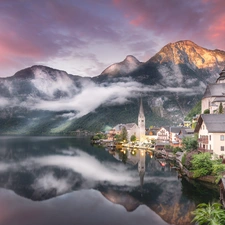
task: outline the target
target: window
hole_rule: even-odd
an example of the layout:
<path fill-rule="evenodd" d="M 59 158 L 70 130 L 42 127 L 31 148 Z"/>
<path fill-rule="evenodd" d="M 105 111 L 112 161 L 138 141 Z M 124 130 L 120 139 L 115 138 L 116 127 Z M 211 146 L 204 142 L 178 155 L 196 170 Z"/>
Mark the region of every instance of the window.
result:
<path fill-rule="evenodd" d="M 209 135 L 209 139 L 211 142 L 211 135 Z"/>
<path fill-rule="evenodd" d="M 202 127 L 203 131 L 205 128 L 204 124 Z"/>
<path fill-rule="evenodd" d="M 224 151 L 224 146 L 221 146 L 221 151 Z"/>
<path fill-rule="evenodd" d="M 224 135 L 220 135 L 220 141 L 224 141 Z"/>

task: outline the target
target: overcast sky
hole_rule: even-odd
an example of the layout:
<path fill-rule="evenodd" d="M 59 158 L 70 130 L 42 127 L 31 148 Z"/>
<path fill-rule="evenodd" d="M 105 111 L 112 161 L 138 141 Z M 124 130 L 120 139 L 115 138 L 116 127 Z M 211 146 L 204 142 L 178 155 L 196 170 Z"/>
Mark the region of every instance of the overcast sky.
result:
<path fill-rule="evenodd" d="M 225 0 L 219 0 L 110 0 L 15 0 L 0 0 L 0 66 L 1 70 L 0 75 L 2 77 L 12 76 L 17 71 L 36 64 L 40 64 L 64 70 L 71 74 L 75 74 L 83 76 L 94 76 L 98 75 L 108 66 L 116 62 L 120 62 L 128 55 L 134 55 L 139 61 L 146 61 L 164 46 L 168 43 L 183 40 L 191 40 L 203 47 L 210 49 L 218 49 L 225 50 Z"/>

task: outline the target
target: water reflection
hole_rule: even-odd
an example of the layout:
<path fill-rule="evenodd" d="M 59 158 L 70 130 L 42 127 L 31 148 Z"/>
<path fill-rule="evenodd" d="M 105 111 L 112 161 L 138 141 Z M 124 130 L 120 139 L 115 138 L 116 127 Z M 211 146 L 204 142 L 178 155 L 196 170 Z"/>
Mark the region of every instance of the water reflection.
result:
<path fill-rule="evenodd" d="M 128 224 L 133 225 L 139 224 L 144 225 L 152 224 L 157 225 L 168 225 L 168 223 L 164 222 L 159 216 L 147 207 L 145 206 L 138 207 L 134 212 L 127 212 L 122 206 L 114 204 L 104 198 L 98 191 L 92 190 L 82 190 L 63 195 L 63 196 L 54 198 L 47 201 L 35 202 L 25 199 L 8 190 L 0 189 L 0 208 L 1 212 L 0 217 L 0 225 L 50 225 L 48 224 L 60 225 L 64 224 L 69 225 L 79 224 L 80 225 L 94 224 L 92 225 L 107 224 L 111 225 L 115 224 L 122 225 Z"/>
<path fill-rule="evenodd" d="M 58 203 L 58 206 L 48 213 L 54 214 L 58 207 L 65 207 L 61 204 L 67 205 L 66 201 L 72 200 L 74 195 L 80 200 L 79 205 L 83 204 L 81 212 L 79 214 L 84 216 L 86 210 L 90 210 L 90 201 L 95 201 L 95 204 L 111 204 L 108 214 L 101 207 L 97 210 L 103 210 L 108 217 L 113 209 L 115 211 L 111 214 L 116 213 L 123 215 L 128 220 L 130 224 L 136 224 L 131 221 L 132 215 L 141 220 L 138 216 L 143 215 L 142 224 L 155 224 L 150 221 L 146 222 L 149 217 L 147 214 L 152 213 L 151 208 L 168 223 L 180 225 L 190 224 L 192 217 L 190 213 L 199 202 L 212 201 L 218 199 L 218 193 L 200 184 L 198 188 L 202 193 L 206 193 L 204 196 L 200 194 L 193 194 L 196 190 L 196 185 L 178 179 L 177 172 L 170 163 L 154 157 L 152 153 L 136 149 L 123 149 L 119 151 L 114 151 L 108 152 L 103 149 L 90 146 L 88 139 L 62 138 L 33 138 L 29 137 L 21 138 L 5 138 L 1 137 L 0 154 L 0 187 L 12 190 L 21 196 L 34 200 L 50 200 L 37 203 L 31 202 L 12 194 L 0 192 L 0 200 L 4 199 L 4 202 L 0 202 L 0 206 L 14 204 L 7 202 L 9 200 L 27 202 L 34 207 L 35 214 L 40 215 L 39 206 L 43 206 L 46 210 L 48 204 Z M 98 214 L 93 212 L 91 223 L 102 224 L 96 222 Z M 97 192 L 98 199 L 94 199 L 85 197 L 92 193 L 94 188 L 95 197 Z M 18 216 L 23 214 L 19 208 L 16 209 Z M 27 213 L 28 207 L 24 207 L 23 211 Z M 86 190 L 84 195 L 82 195 L 82 190 Z M 141 214 L 142 208 L 146 214 Z M 126 210 L 133 213 L 128 215 Z M 158 224 L 163 224 L 161 219 Z M 118 224 L 122 224 L 117 221 L 113 220 Z M 67 224 L 72 224 L 70 220 Z M 96 220 L 93 218 L 96 214 Z M 113 203 L 118 204 L 116 207 Z M 5 193 L 8 197 L 4 197 Z M 204 198 L 207 194 L 208 198 Z M 78 216 L 76 212 L 74 216 Z"/>

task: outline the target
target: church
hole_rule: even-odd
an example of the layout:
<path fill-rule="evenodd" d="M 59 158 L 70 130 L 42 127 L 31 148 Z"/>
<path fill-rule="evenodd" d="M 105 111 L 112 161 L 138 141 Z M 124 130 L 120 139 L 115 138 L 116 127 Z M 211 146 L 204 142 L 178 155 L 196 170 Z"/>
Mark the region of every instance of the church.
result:
<path fill-rule="evenodd" d="M 138 126 L 136 123 L 118 124 L 109 131 L 109 134 L 120 134 L 122 130 L 123 127 L 125 127 L 127 131 L 128 135 L 127 136 L 127 140 L 130 141 L 131 136 L 134 135 L 136 136 L 137 140 L 142 141 L 146 140 L 145 139 L 145 117 L 143 107 L 142 99 L 141 98 L 140 102 L 138 118 Z"/>
<path fill-rule="evenodd" d="M 219 75 L 220 75 L 216 82 L 217 83 L 209 84 L 208 85 L 203 96 L 202 101 L 201 107 L 202 109 L 201 114 L 202 114 L 206 113 L 206 109 L 210 114 L 217 114 L 219 110 L 219 106 L 222 105 L 223 110 L 225 106 L 225 68 L 224 68 Z"/>

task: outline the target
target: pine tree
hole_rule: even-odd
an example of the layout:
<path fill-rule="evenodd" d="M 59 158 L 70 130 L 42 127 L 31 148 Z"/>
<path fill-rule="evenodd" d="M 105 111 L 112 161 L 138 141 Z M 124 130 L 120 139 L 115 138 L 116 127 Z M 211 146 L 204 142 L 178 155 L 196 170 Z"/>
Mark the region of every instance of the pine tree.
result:
<path fill-rule="evenodd" d="M 222 103 L 220 103 L 219 108 L 219 114 L 222 114 L 223 112 L 223 107 Z"/>

